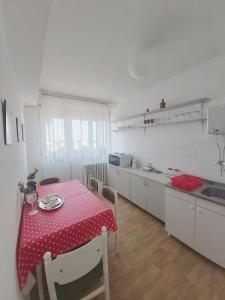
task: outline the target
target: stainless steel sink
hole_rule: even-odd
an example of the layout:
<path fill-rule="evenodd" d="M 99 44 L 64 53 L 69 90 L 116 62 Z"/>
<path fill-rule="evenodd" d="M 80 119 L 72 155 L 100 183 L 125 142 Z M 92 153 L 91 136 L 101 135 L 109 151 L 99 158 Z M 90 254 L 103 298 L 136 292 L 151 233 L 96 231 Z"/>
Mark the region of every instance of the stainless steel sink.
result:
<path fill-rule="evenodd" d="M 192 191 L 188 192 L 187 193 L 195 197 L 204 199 L 221 205 L 225 206 L 225 184 L 223 183 L 215 182 L 208 180 L 203 180 L 203 185 L 198 188 Z M 175 189 L 177 188 L 171 186 L 171 184 L 167 185 Z"/>
<path fill-rule="evenodd" d="M 208 197 L 214 197 L 218 198 L 223 199 L 225 200 L 225 189 L 214 187 L 206 187 L 208 188 L 204 188 L 201 192 L 201 194 L 202 194 Z"/>

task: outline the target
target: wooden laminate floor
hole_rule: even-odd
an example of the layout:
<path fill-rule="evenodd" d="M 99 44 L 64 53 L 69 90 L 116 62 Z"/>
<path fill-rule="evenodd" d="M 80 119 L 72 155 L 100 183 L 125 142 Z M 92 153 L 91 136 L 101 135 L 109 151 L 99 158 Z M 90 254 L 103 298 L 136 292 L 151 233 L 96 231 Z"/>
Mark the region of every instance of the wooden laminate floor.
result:
<path fill-rule="evenodd" d="M 118 238 L 118 256 L 114 251 L 114 238 L 112 235 L 109 241 L 109 266 L 110 292 L 111 300 L 216 300 L 225 300 L 225 270 L 197 253 L 174 238 L 168 236 L 164 229 L 164 224 L 160 221 L 137 207 L 124 198 L 120 197 L 118 208 L 118 223 L 119 227 Z M 35 290 L 31 299 L 38 299 Z M 105 296 L 101 295 L 94 300 L 103 300 Z"/>
<path fill-rule="evenodd" d="M 118 238 L 118 256 L 113 251 L 113 239 L 110 239 L 109 268 L 111 300 L 176 300 L 180 299 L 191 300 L 214 300 L 225 299 L 225 270 L 217 265 L 211 262 L 191 249 L 172 237 L 168 237 L 164 229 L 164 224 L 152 216 L 132 204 L 127 200 L 119 197 L 118 218 L 119 229 Z M 95 300 L 103 300 L 104 296 L 99 296 Z"/>

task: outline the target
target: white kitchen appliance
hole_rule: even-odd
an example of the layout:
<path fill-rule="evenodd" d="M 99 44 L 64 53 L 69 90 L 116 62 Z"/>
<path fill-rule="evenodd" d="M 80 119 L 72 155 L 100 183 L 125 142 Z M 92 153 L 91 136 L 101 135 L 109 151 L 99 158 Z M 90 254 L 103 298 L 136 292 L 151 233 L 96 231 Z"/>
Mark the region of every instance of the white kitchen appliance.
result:
<path fill-rule="evenodd" d="M 120 167 L 130 167 L 131 165 L 132 157 L 133 156 L 122 153 L 112 153 L 114 154 L 109 154 L 109 164 L 110 164 Z"/>
<path fill-rule="evenodd" d="M 219 105 L 217 106 L 213 106 L 208 108 L 207 113 L 207 123 L 208 133 L 211 134 L 225 134 L 225 105 Z"/>

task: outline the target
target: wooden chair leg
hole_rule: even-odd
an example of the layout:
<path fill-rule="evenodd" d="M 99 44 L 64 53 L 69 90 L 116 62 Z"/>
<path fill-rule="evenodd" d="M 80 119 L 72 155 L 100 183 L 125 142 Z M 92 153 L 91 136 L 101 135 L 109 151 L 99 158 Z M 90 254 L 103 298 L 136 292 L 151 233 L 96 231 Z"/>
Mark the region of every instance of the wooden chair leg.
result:
<path fill-rule="evenodd" d="M 104 280 L 105 294 L 105 300 L 110 300 L 109 286 L 109 282 L 108 265 L 108 249 L 107 236 L 107 232 L 105 226 L 102 230 L 103 238 L 103 276 Z"/>
<path fill-rule="evenodd" d="M 43 285 L 42 270 L 42 265 L 37 265 L 36 268 L 36 275 L 37 283 L 39 298 L 40 300 L 44 300 L 44 290 Z"/>
<path fill-rule="evenodd" d="M 114 236 L 115 240 L 115 253 L 118 254 L 118 252 L 117 249 L 118 251 L 117 246 L 118 242 L 117 237 L 117 232 L 114 233 L 115 237 Z"/>

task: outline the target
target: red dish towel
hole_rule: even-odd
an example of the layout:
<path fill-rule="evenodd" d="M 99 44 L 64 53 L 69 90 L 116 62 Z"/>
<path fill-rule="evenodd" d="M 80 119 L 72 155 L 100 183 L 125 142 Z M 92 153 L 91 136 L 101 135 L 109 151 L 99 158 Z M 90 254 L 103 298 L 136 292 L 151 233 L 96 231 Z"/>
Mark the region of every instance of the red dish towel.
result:
<path fill-rule="evenodd" d="M 202 185 L 203 179 L 199 177 L 193 176 L 186 174 L 185 174 L 171 178 L 171 185 L 183 190 L 187 191 L 191 191 L 197 188 Z"/>

